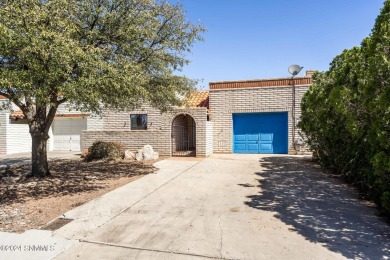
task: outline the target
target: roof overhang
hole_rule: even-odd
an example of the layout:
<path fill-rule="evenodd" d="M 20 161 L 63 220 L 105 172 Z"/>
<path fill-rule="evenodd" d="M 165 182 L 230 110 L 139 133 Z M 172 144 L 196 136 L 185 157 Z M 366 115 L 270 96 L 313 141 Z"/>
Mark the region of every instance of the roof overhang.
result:
<path fill-rule="evenodd" d="M 312 77 L 296 77 L 294 78 L 287 78 L 265 79 L 246 80 L 238 81 L 230 81 L 214 82 L 210 82 L 209 85 L 210 90 L 221 89 L 225 89 L 246 88 L 269 87 L 289 86 L 296 85 L 312 85 Z"/>
<path fill-rule="evenodd" d="M 57 114 L 56 113 L 55 118 L 79 118 L 88 117 L 91 115 L 87 113 L 70 113 L 68 114 Z M 18 120 L 25 119 L 25 117 L 22 111 L 21 110 L 17 110 L 10 113 L 9 118 L 13 120 Z"/>

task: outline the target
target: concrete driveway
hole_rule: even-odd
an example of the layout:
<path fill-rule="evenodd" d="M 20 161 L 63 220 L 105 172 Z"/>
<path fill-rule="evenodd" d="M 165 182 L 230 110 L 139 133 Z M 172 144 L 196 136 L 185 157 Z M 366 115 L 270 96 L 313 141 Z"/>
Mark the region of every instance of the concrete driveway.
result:
<path fill-rule="evenodd" d="M 293 156 L 227 155 L 215 155 L 204 160 L 175 160 L 171 159 L 158 162 L 157 166 L 161 169 L 158 173 L 146 176 L 67 213 L 64 217 L 74 220 L 56 231 L 54 236 L 81 241 L 58 256 L 57 259 L 239 259 L 341 259 L 350 258 L 373 259 L 387 259 L 390 254 L 390 227 L 376 216 L 376 209 L 359 202 L 357 194 L 337 180 L 325 175 L 304 157 Z"/>

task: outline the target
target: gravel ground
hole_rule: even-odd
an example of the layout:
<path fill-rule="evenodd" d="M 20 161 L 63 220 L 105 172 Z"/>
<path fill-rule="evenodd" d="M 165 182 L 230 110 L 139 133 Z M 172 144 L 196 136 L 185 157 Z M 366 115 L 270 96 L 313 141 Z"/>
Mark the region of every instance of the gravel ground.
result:
<path fill-rule="evenodd" d="M 21 233 L 30 229 L 37 229 L 42 227 L 55 218 L 76 207 L 119 187 L 135 180 L 146 174 L 153 173 L 156 169 L 152 166 L 153 162 L 144 163 L 123 160 L 110 162 L 102 161 L 85 163 L 80 159 L 73 159 L 71 160 L 60 160 L 49 162 L 51 172 L 51 176 L 43 179 L 26 177 L 29 170 L 28 166 L 21 166 L 8 169 L 0 169 L 0 231 L 13 232 Z"/>

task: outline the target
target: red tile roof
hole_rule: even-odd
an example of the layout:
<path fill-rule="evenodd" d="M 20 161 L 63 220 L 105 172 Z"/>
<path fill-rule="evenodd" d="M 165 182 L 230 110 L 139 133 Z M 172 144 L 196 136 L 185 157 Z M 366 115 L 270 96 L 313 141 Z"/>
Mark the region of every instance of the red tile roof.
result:
<path fill-rule="evenodd" d="M 18 119 L 23 119 L 25 118 L 23 112 L 20 110 L 15 111 L 11 112 L 9 117 L 11 117 L 9 118 L 15 120 Z"/>
<path fill-rule="evenodd" d="M 209 107 L 209 91 L 203 90 L 201 91 L 195 91 L 190 93 L 185 99 L 183 103 L 183 107 L 188 107 L 192 108 L 197 107 L 204 107 L 208 109 Z"/>
<path fill-rule="evenodd" d="M 293 79 L 291 78 L 264 79 L 249 80 L 237 81 L 211 82 L 209 83 L 210 89 L 210 90 L 217 89 L 222 89 L 243 88 L 260 87 L 277 86 L 300 85 L 308 85 L 312 84 L 312 78 L 310 77 L 297 77 Z"/>

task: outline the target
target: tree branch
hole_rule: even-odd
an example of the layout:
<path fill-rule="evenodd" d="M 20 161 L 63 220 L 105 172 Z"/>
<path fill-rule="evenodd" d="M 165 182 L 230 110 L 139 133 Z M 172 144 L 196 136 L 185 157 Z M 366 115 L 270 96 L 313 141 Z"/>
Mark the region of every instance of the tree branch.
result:
<path fill-rule="evenodd" d="M 153 40 L 149 46 L 148 49 L 152 50 L 144 57 L 139 59 L 137 63 L 141 63 L 147 61 L 155 52 L 159 50 L 160 49 L 153 49 L 154 46 L 160 44 L 164 43 L 170 35 L 169 33 L 168 33 L 163 36 L 160 35 L 164 28 L 168 23 L 170 21 L 174 18 L 174 16 L 173 14 L 167 18 L 163 22 L 159 29 L 157 30 L 156 35 L 160 38 L 156 39 L 153 39 Z"/>
<path fill-rule="evenodd" d="M 67 98 L 63 98 L 63 99 L 57 101 L 58 106 L 59 105 L 65 103 L 67 100 Z"/>
<path fill-rule="evenodd" d="M 22 111 L 26 116 L 27 110 L 27 108 L 25 104 L 23 104 L 23 102 L 17 98 L 14 92 L 9 88 L 7 90 L 8 93 L 0 92 L 0 94 L 5 96 L 6 97 L 22 110 Z"/>
<path fill-rule="evenodd" d="M 94 28 L 99 18 L 99 13 L 95 15 L 95 18 L 92 23 L 90 27 L 90 31 L 92 31 Z M 102 6 L 101 1 L 98 1 L 97 11 L 98 10 L 99 10 L 101 6 Z"/>
<path fill-rule="evenodd" d="M 57 111 L 58 105 L 51 105 L 48 113 L 46 117 L 45 124 L 44 133 L 46 133 L 47 134 L 51 126 L 54 119 L 55 115 Z"/>

